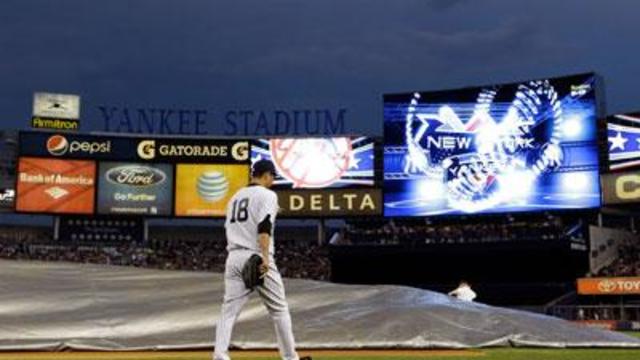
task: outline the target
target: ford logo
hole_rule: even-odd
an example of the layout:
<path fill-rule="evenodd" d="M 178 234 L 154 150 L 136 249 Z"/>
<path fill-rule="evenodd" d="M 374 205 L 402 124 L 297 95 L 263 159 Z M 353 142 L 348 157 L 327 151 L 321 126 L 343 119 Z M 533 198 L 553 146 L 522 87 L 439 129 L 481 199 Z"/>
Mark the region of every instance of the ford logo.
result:
<path fill-rule="evenodd" d="M 113 168 L 107 171 L 105 176 L 109 182 L 119 185 L 140 186 L 148 186 L 160 184 L 165 181 L 166 177 L 165 173 L 158 169 L 146 166 L 136 165 L 126 165 Z"/>

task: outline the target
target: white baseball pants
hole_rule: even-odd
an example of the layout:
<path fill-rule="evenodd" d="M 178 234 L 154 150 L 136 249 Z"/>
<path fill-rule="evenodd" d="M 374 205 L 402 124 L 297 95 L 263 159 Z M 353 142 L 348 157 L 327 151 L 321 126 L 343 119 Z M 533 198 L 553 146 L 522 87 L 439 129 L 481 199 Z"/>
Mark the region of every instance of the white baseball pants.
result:
<path fill-rule="evenodd" d="M 225 268 L 225 293 L 220 315 L 216 328 L 215 348 L 213 360 L 230 360 L 228 349 L 230 344 L 233 326 L 243 307 L 249 298 L 252 291 L 246 288 L 242 279 L 242 268 L 251 255 L 256 253 L 249 250 L 231 250 L 227 258 Z M 295 342 L 292 329 L 292 324 L 288 306 L 285 297 L 284 285 L 273 258 L 269 258 L 269 270 L 262 286 L 255 287 L 273 320 L 280 354 L 283 360 L 298 360 L 299 358 L 295 350 Z"/>

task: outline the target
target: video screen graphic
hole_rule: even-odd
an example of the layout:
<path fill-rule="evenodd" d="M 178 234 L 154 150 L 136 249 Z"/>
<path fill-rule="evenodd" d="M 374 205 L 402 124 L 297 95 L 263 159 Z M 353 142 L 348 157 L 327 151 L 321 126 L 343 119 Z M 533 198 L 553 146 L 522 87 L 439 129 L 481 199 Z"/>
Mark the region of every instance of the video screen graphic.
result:
<path fill-rule="evenodd" d="M 262 139 L 255 142 L 251 150 L 251 157 L 252 163 L 262 159 L 267 159 L 273 161 L 278 173 L 274 183 L 277 188 L 292 188 L 296 189 L 372 187 L 375 183 L 374 171 L 375 167 L 374 140 L 367 137 L 331 137 L 329 138 L 282 138 Z"/>
<path fill-rule="evenodd" d="M 190 217 L 224 216 L 227 202 L 237 190 L 249 184 L 249 165 L 229 164 L 178 164 L 176 171 L 175 215 Z"/>
<path fill-rule="evenodd" d="M 434 92 L 418 92 L 384 95 L 384 179 L 385 199 L 384 212 L 386 216 L 422 216 L 448 214 L 486 213 L 598 207 L 600 202 L 597 137 L 596 78 L 592 73 L 567 77 L 493 86 Z"/>
<path fill-rule="evenodd" d="M 629 114 L 620 114 L 609 117 L 607 121 L 607 129 L 609 157 L 609 169 L 613 171 L 635 168 L 640 166 L 640 113 L 631 113 Z"/>
<path fill-rule="evenodd" d="M 173 167 L 169 164 L 153 164 L 118 162 L 104 162 L 99 164 L 98 197 L 98 214 L 161 215 L 167 216 L 171 214 L 173 190 Z"/>
<path fill-rule="evenodd" d="M 95 190 L 94 181 L 96 169 L 95 162 L 82 160 L 70 160 L 35 158 L 24 157 L 19 159 L 18 168 L 16 211 L 21 212 L 48 213 L 53 214 L 94 214 L 94 196 Z"/>

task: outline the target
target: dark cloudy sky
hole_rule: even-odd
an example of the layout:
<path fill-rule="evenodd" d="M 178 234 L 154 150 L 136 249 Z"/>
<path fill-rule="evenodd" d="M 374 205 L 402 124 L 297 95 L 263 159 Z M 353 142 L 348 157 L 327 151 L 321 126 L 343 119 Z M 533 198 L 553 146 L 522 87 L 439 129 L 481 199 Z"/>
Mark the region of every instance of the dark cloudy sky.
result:
<path fill-rule="evenodd" d="M 79 93 L 83 99 L 83 129 L 100 129 L 94 107 L 105 103 L 136 107 L 237 108 L 275 109 L 282 108 L 349 108 L 348 130 L 378 133 L 381 128 L 381 93 L 439 89 L 552 76 L 589 71 L 599 72 L 605 79 L 609 114 L 640 109 L 640 96 L 635 92 L 640 75 L 638 45 L 640 2 L 633 0 L 537 0 L 394 0 L 280 0 L 224 1 L 202 0 L 113 0 L 97 1 L 75 0 L 1 0 L 0 5 L 0 119 L 2 128 L 26 128 L 34 90 Z"/>

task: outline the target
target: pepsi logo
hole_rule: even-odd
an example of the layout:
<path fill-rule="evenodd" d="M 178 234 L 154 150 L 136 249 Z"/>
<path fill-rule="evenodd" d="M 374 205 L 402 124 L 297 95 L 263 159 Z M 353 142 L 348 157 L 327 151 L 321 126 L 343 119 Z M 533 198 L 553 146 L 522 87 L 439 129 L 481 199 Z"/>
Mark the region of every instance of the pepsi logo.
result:
<path fill-rule="evenodd" d="M 82 141 L 74 140 L 70 141 L 65 137 L 61 135 L 53 135 L 48 138 L 46 145 L 47 150 L 51 155 L 60 156 L 67 154 L 81 153 L 89 155 L 98 154 L 107 154 L 111 152 L 111 140 L 99 141 Z"/>
<path fill-rule="evenodd" d="M 52 135 L 47 141 L 46 146 L 48 151 L 51 155 L 58 156 L 64 155 L 68 151 L 69 147 L 69 142 L 64 136 L 60 135 Z"/>

